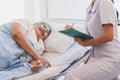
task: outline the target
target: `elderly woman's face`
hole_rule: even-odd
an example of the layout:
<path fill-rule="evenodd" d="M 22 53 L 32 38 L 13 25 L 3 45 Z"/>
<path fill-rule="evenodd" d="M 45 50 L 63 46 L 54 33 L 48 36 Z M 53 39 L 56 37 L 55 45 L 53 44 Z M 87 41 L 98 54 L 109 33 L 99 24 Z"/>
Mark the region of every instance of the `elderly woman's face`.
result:
<path fill-rule="evenodd" d="M 36 34 L 38 42 L 39 40 L 40 39 L 45 40 L 43 39 L 47 38 L 49 32 L 49 28 L 42 25 L 35 25 L 34 27 Z"/>
<path fill-rule="evenodd" d="M 96 0 L 92 0 L 93 4 Z"/>

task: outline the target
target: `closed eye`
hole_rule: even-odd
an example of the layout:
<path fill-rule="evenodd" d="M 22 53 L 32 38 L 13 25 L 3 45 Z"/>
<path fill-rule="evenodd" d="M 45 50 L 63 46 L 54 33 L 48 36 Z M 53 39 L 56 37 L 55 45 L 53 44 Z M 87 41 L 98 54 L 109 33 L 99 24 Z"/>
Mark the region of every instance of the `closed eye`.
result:
<path fill-rule="evenodd" d="M 46 31 L 48 35 L 49 33 L 48 28 L 44 25 L 43 26 L 45 29 L 45 33 Z"/>
<path fill-rule="evenodd" d="M 45 31 L 42 29 L 40 29 L 40 33 L 43 35 Z"/>

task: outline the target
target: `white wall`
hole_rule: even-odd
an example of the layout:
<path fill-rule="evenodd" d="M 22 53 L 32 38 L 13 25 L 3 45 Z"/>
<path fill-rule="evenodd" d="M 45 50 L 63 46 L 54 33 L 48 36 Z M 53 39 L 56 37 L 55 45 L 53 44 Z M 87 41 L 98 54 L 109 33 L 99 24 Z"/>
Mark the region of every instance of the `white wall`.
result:
<path fill-rule="evenodd" d="M 28 21 L 35 22 L 40 21 L 45 18 L 47 17 L 47 0 L 24 0 L 24 9 L 25 7 L 24 11 L 25 19 L 30 20 Z"/>
<path fill-rule="evenodd" d="M 22 0 L 17 1 L 19 0 L 1 0 L 0 3 L 0 24 L 2 24 L 10 21 L 17 18 L 24 18 L 24 9 L 23 5 L 24 1 Z"/>
<path fill-rule="evenodd" d="M 56 19 L 59 20 L 57 19 L 62 20 L 81 20 L 83 21 L 85 19 L 86 11 L 87 6 L 91 0 L 24 0 L 25 4 L 24 2 L 25 10 L 24 9 L 25 13 L 25 18 L 33 22 L 40 21 L 45 19 L 50 20 Z M 118 1 L 120 0 L 115 0 Z M 120 10 L 119 8 L 118 10 Z"/>
<path fill-rule="evenodd" d="M 43 21 L 51 22 L 66 23 L 74 23 L 72 22 L 79 23 L 83 23 L 84 25 L 84 20 L 86 16 L 86 9 L 88 5 L 91 0 L 46 0 L 47 8 L 46 6 L 47 10 L 46 13 L 47 11 L 46 18 L 42 18 Z"/>
<path fill-rule="evenodd" d="M 40 7 L 39 5 L 40 9 L 40 18 L 41 20 L 47 18 L 48 18 L 48 5 L 47 1 L 49 0 L 39 0 L 40 2 Z"/>
<path fill-rule="evenodd" d="M 48 0 L 48 6 L 49 4 L 48 12 L 48 16 L 51 18 L 68 19 L 75 19 L 84 20 L 86 17 L 86 10 L 91 1 L 92 0 Z"/>
<path fill-rule="evenodd" d="M 0 3 L 0 11 L 1 9 L 0 18 L 0 24 L 8 21 L 15 18 L 24 18 L 24 17 L 32 22 L 40 21 L 46 19 L 53 20 L 57 19 L 58 20 L 77 20 L 75 19 L 79 20 L 80 16 L 84 15 L 82 12 L 84 12 L 85 8 L 82 9 L 84 10 L 79 9 L 80 7 L 85 4 L 86 1 L 90 1 L 88 0 L 82 0 L 84 1 L 80 0 L 19 0 L 21 1 L 15 0 L 2 0 Z M 120 8 L 119 2 L 120 4 L 120 0 L 115 0 L 117 5 L 117 8 L 119 11 L 120 14 L 120 10 L 119 6 Z M 77 5 L 75 5 L 76 3 L 77 1 Z M 24 12 L 23 14 L 23 10 L 24 8 Z M 83 2 L 84 4 L 82 4 Z M 81 6 L 79 5 L 81 4 Z M 78 16 L 76 15 L 80 15 Z M 76 7 L 78 8 L 75 8 Z M 77 12 L 78 10 L 78 13 Z"/>
<path fill-rule="evenodd" d="M 47 19 L 50 21 L 51 19 L 53 21 L 58 20 L 56 21 L 64 20 L 64 21 L 68 20 L 73 21 L 71 20 L 76 21 L 76 20 L 79 21 L 84 21 L 84 20 L 86 16 L 86 9 L 89 4 L 91 1 L 92 0 L 47 0 L 49 8 L 48 6 L 48 13 L 47 17 L 48 15 Z M 114 4 L 119 13 L 119 21 L 120 19 L 120 0 L 114 0 L 115 4 Z"/>
<path fill-rule="evenodd" d="M 24 13 L 25 19 L 27 19 L 32 22 L 34 21 L 34 12 L 35 14 L 34 9 L 34 0 L 24 0 Z"/>
<path fill-rule="evenodd" d="M 60 21 L 61 20 L 73 20 L 73 21 L 77 20 L 81 20 L 85 18 L 86 9 L 87 5 L 86 7 L 85 4 L 88 5 L 85 3 L 90 1 L 88 0 L 82 0 L 84 1 L 80 0 L 82 1 L 78 0 L 24 0 L 25 4 L 24 2 L 25 11 L 24 9 L 25 13 L 25 18 L 31 21 L 32 22 L 40 21 L 43 20 L 47 19 L 51 20 L 55 19 L 54 20 L 56 19 Z M 84 7 L 84 8 L 82 7 L 83 5 Z M 67 5 L 68 7 L 65 6 Z M 75 5 L 76 4 L 78 5 Z"/>

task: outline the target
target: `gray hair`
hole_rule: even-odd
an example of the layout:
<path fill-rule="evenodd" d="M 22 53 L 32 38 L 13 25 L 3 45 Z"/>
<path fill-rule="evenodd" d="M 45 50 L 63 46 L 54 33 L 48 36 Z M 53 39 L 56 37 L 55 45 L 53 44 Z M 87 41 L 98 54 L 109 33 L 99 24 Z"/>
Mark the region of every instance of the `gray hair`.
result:
<path fill-rule="evenodd" d="M 37 22 L 32 25 L 43 25 L 43 26 L 48 28 L 49 29 L 48 36 L 51 32 L 51 28 L 49 24 L 45 22 Z"/>

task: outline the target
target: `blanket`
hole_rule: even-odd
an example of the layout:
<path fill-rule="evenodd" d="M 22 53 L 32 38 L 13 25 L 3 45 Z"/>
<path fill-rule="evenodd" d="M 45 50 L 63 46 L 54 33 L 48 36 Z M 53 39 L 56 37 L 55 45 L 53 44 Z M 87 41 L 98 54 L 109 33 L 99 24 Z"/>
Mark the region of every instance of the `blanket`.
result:
<path fill-rule="evenodd" d="M 29 70 L 29 66 L 28 65 L 30 64 L 24 63 L 19 63 L 21 64 L 17 64 L 5 70 L 1 71 L 0 72 L 0 80 L 14 80 L 14 79 L 26 76 L 31 74 L 33 73 Z"/>
<path fill-rule="evenodd" d="M 5 69 L 7 70 L 0 71 L 0 80 L 12 80 L 16 79 L 30 75 L 35 73 L 36 72 L 32 72 L 29 67 L 31 67 L 29 65 L 31 64 L 27 63 L 23 63 L 25 62 L 21 63 L 20 63 L 10 67 L 11 68 Z M 39 73 L 48 67 L 45 66 L 41 68 L 37 73 Z"/>
<path fill-rule="evenodd" d="M 0 80 L 12 80 L 16 78 L 18 78 L 32 74 L 32 71 L 30 69 L 31 64 L 28 62 L 33 59 L 32 58 L 32 57 L 27 54 L 16 42 L 12 37 L 11 33 L 12 23 L 8 23 L 6 24 L 5 24 L 1 26 L 0 27 Z M 32 45 L 33 45 L 31 41 L 29 40 L 31 44 Z M 39 71 L 40 72 L 42 69 Z"/>

